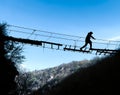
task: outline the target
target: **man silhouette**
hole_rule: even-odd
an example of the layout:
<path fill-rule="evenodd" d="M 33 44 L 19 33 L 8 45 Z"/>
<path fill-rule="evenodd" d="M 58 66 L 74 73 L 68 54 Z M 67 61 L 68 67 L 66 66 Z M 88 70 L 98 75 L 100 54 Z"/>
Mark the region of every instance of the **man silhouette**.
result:
<path fill-rule="evenodd" d="M 90 49 L 92 49 L 92 41 L 90 40 L 91 38 L 95 40 L 96 39 L 92 36 L 93 32 L 91 30 L 87 35 L 85 39 L 85 45 L 84 45 L 79 49 L 82 50 L 82 48 L 86 47 L 89 43 L 90 46 Z"/>

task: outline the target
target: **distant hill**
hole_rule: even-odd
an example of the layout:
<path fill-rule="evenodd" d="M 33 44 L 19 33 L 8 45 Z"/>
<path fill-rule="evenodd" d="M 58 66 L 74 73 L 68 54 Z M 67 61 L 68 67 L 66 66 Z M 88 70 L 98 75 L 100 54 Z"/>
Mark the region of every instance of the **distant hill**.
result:
<path fill-rule="evenodd" d="M 91 65 L 85 68 L 81 68 L 67 77 L 65 78 L 57 84 L 50 89 L 45 92 L 41 92 L 43 91 L 40 89 L 32 94 L 33 95 L 90 95 L 119 95 L 120 93 L 119 89 L 120 83 L 120 52 L 117 54 L 101 58 L 101 59 L 95 61 L 93 60 L 96 64 Z"/>
<path fill-rule="evenodd" d="M 65 63 L 55 67 L 45 69 L 41 70 L 37 70 L 30 72 L 28 72 L 20 74 L 18 80 L 17 78 L 17 83 L 19 83 L 19 90 L 17 91 L 21 90 L 20 93 L 31 93 L 31 91 L 35 90 L 40 89 L 44 92 L 45 92 L 50 89 L 61 81 L 61 80 L 75 72 L 80 68 L 82 68 L 86 67 L 90 65 L 90 61 L 88 60 L 84 60 L 82 61 L 73 61 L 69 63 Z"/>

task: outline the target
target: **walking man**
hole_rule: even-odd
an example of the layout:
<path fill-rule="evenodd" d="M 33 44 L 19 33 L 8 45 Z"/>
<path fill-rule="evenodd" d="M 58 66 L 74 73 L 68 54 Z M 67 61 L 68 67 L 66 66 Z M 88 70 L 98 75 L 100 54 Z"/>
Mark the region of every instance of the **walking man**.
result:
<path fill-rule="evenodd" d="M 92 41 L 90 40 L 91 38 L 95 40 L 96 39 L 92 36 L 93 32 L 91 30 L 87 35 L 85 39 L 85 45 L 84 45 L 79 49 L 82 50 L 82 48 L 86 47 L 89 43 L 90 46 L 90 49 L 92 49 Z"/>

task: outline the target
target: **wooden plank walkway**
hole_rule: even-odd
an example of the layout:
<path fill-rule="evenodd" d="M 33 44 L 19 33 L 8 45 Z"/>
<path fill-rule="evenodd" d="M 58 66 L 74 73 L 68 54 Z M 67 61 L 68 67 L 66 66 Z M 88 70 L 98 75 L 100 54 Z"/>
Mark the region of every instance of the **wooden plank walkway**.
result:
<path fill-rule="evenodd" d="M 51 45 L 49 46 L 52 50 L 53 49 L 57 48 L 55 49 L 60 50 L 61 48 L 59 47 L 63 47 L 62 48 L 62 50 L 67 51 L 79 52 L 84 53 L 88 53 L 97 52 L 95 53 L 100 55 L 103 54 L 105 55 L 108 54 L 114 54 L 118 52 L 120 52 L 120 50 L 106 49 L 100 49 L 96 48 L 88 49 L 85 48 L 84 50 L 80 50 L 80 49 L 78 46 L 76 49 L 76 46 L 70 46 L 72 45 L 67 46 L 69 45 L 65 45 L 58 43 L 51 42 L 45 41 L 41 41 L 28 39 L 18 38 L 10 36 L 5 36 L 4 39 L 6 40 L 10 40 L 16 42 L 16 41 L 19 42 L 26 44 L 36 45 L 39 46 L 37 45 L 45 47 L 45 45 Z M 55 45 L 55 48 L 54 47 Z"/>
<path fill-rule="evenodd" d="M 26 44 L 37 45 L 37 46 L 40 45 L 41 46 L 47 44 L 51 45 L 51 48 L 53 48 L 53 46 L 57 46 L 59 50 L 60 45 L 61 47 L 62 45 L 62 44 L 50 42 L 45 41 L 41 41 L 28 39 L 18 38 L 10 36 L 5 36 L 5 38 L 4 36 L 5 40 L 10 40 L 16 42 L 18 42 Z"/>

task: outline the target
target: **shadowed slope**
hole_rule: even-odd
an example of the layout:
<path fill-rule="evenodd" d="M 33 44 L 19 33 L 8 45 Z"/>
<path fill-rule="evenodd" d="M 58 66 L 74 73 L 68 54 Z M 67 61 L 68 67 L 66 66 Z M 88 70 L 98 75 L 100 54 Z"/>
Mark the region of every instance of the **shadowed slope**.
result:
<path fill-rule="evenodd" d="M 86 68 L 83 68 L 66 78 L 53 88 L 49 91 L 43 94 L 40 94 L 40 91 L 37 91 L 38 94 L 33 94 L 36 95 L 89 95 L 87 94 L 96 95 L 107 95 L 111 94 L 113 95 L 120 94 L 119 90 L 120 82 L 120 53 L 117 53 L 116 55 L 105 57 L 107 58 L 102 58 L 102 59 L 97 61 L 97 63 L 93 65 Z"/>

